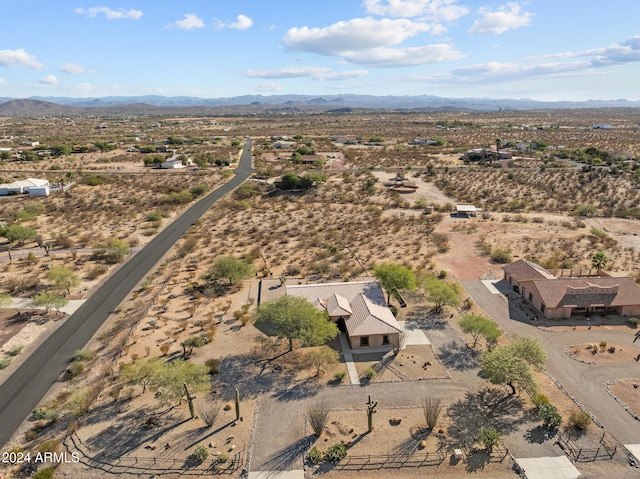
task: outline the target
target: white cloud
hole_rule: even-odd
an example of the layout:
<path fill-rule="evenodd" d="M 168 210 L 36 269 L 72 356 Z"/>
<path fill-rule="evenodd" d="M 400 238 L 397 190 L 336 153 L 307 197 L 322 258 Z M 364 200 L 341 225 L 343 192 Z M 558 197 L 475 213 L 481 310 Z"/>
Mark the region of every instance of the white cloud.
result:
<path fill-rule="evenodd" d="M 143 15 L 143 11 L 132 9 L 127 10 L 122 8 L 115 10 L 105 6 L 99 7 L 91 7 L 87 9 L 81 7 L 75 8 L 75 13 L 86 16 L 90 18 L 94 18 L 101 14 L 103 14 L 108 20 L 121 19 L 140 19 Z"/>
<path fill-rule="evenodd" d="M 89 73 L 93 73 L 93 71 L 89 70 L 84 67 L 80 65 L 68 62 L 63 64 L 60 69 L 62 72 L 73 75 Z"/>
<path fill-rule="evenodd" d="M 50 85 L 57 85 L 59 82 L 57 78 L 53 75 L 49 74 L 39 80 L 40 83 Z"/>
<path fill-rule="evenodd" d="M 592 65 L 598 67 L 616 64 L 633 63 L 640 61 L 640 35 L 636 35 L 631 37 L 620 43 L 615 44 L 605 48 L 596 50 L 588 50 L 585 54 L 593 57 L 592 61 Z"/>
<path fill-rule="evenodd" d="M 470 12 L 467 8 L 458 4 L 458 0 L 364 0 L 363 5 L 367 13 L 376 15 L 403 18 L 425 17 L 435 21 L 454 21 Z"/>
<path fill-rule="evenodd" d="M 174 25 L 180 29 L 186 30 L 190 30 L 204 27 L 205 25 L 202 19 L 195 14 L 191 13 L 187 13 L 182 20 L 176 21 Z"/>
<path fill-rule="evenodd" d="M 274 82 L 266 82 L 258 84 L 254 85 L 249 86 L 257 91 L 262 92 L 274 92 L 281 91 L 282 89 L 283 88 Z"/>
<path fill-rule="evenodd" d="M 488 8 L 484 7 L 480 9 L 481 18 L 475 21 L 467 33 L 474 34 L 483 34 L 488 33 L 498 35 L 508 31 L 524 27 L 530 25 L 532 20 L 533 14 L 529 12 L 522 11 L 520 4 L 515 2 L 510 2 L 505 5 L 499 7 L 497 10 L 493 11 Z"/>
<path fill-rule="evenodd" d="M 22 66 L 39 70 L 44 69 L 44 65 L 37 61 L 35 56 L 26 52 L 23 48 L 16 50 L 0 50 L 0 65 L 4 66 L 13 67 Z"/>
<path fill-rule="evenodd" d="M 253 25 L 253 20 L 250 18 L 242 14 L 241 14 L 237 16 L 237 21 L 228 25 L 229 28 L 241 30 L 245 30 L 249 28 Z"/>
<path fill-rule="evenodd" d="M 285 67 L 285 68 L 269 70 L 249 70 L 242 72 L 245 76 L 253 78 L 274 79 L 297 78 L 311 78 L 317 80 L 329 80 L 329 81 L 350 79 L 360 77 L 368 74 L 367 70 L 358 70 L 335 72 L 330 67 L 296 66 Z"/>
<path fill-rule="evenodd" d="M 0 84 L 5 84 L 6 82 L 6 80 L 4 78 L 0 77 Z"/>
<path fill-rule="evenodd" d="M 432 29 L 432 25 L 403 19 L 375 19 L 369 17 L 337 22 L 325 28 L 294 27 L 288 30 L 283 39 L 284 45 L 291 50 L 299 50 L 326 55 L 342 56 L 346 52 L 363 52 L 374 48 L 385 47 L 396 45 L 409 38 Z"/>
<path fill-rule="evenodd" d="M 364 54 L 350 52 L 345 54 L 344 58 L 353 63 L 381 67 L 393 67 L 412 66 L 458 60 L 466 56 L 458 51 L 452 46 L 448 44 L 433 44 L 419 47 L 393 48 L 378 48 L 370 50 Z"/>

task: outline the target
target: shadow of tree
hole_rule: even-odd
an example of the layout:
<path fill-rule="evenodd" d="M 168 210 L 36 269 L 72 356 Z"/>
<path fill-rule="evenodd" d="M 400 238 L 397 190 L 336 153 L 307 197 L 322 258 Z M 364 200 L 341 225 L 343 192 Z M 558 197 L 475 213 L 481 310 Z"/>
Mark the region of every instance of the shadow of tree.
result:
<path fill-rule="evenodd" d="M 473 473 L 479 470 L 483 470 L 486 465 L 491 462 L 491 456 L 484 451 L 480 450 L 481 451 L 476 450 L 469 454 L 466 459 L 466 467 L 465 469 L 467 473 Z"/>
<path fill-rule="evenodd" d="M 465 397 L 450 406 L 448 410 L 448 415 L 451 419 L 451 424 L 448 429 L 448 435 L 464 443 L 471 444 L 477 439 L 480 429 L 484 427 L 493 427 L 502 434 L 507 434 L 512 432 L 521 424 L 527 421 L 523 411 L 523 401 L 518 397 L 509 395 L 506 391 L 495 388 L 486 388 L 477 393 L 467 393 Z"/>
<path fill-rule="evenodd" d="M 557 433 L 557 429 L 550 429 L 542 427 L 542 425 L 539 425 L 525 432 L 524 437 L 528 442 L 538 444 L 542 444 L 547 441 L 555 437 Z"/>
<path fill-rule="evenodd" d="M 310 378 L 287 389 L 280 389 L 274 392 L 273 397 L 282 401 L 287 401 L 305 399 L 317 395 L 322 388 L 322 384 L 314 378 Z"/>
<path fill-rule="evenodd" d="M 466 370 L 475 369 L 480 367 L 480 353 L 461 344 L 452 341 L 442 346 L 439 350 L 439 356 L 443 364 L 447 367 L 459 370 Z"/>
<path fill-rule="evenodd" d="M 298 459 L 301 460 L 300 464 L 297 468 L 302 468 L 302 457 L 305 451 L 309 446 L 313 440 L 313 436 L 306 436 L 278 451 L 273 454 L 266 460 L 264 464 L 260 465 L 260 469 L 267 471 L 284 471 L 292 469 Z"/>
<path fill-rule="evenodd" d="M 431 431 L 425 427 L 426 428 L 417 428 L 411 433 L 409 437 L 393 449 L 393 454 L 404 455 L 408 455 L 415 454 L 419 449 L 420 442 L 424 440 L 426 441 Z"/>
<path fill-rule="evenodd" d="M 112 422 L 106 429 L 101 430 L 93 436 L 88 438 L 84 441 L 91 450 L 103 452 L 110 456 L 122 456 L 138 448 L 144 443 L 153 443 L 171 430 L 190 420 L 189 418 L 178 418 L 176 414 L 171 413 L 164 416 L 155 415 L 159 424 L 149 430 L 143 426 L 143 418 L 152 416 L 148 413 L 156 408 L 145 408 L 142 413 L 138 410 L 134 412 L 115 419 L 111 418 Z M 119 438 L 115 442 L 114 438 Z"/>
<path fill-rule="evenodd" d="M 425 330 L 443 330 L 448 326 L 448 322 L 445 317 L 424 311 L 412 311 L 407 313 L 406 320 L 408 322 L 412 322 L 417 328 Z"/>

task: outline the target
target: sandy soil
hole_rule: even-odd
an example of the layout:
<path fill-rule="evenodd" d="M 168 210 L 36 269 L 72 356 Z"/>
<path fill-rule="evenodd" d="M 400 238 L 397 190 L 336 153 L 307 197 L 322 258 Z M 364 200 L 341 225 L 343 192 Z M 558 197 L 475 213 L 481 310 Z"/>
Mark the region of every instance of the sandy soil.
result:
<path fill-rule="evenodd" d="M 347 458 L 334 469 L 330 466 L 321 466 L 322 477 L 331 478 L 340 478 L 363 477 L 363 473 L 372 478 L 401 477 L 461 477 L 473 472 L 487 474 L 491 477 L 513 477 L 513 472 L 509 473 L 511 465 L 507 457 L 503 462 L 486 463 L 488 458 L 484 453 L 474 454 L 462 461 L 457 461 L 452 458 L 453 447 L 460 447 L 451 441 L 446 435 L 446 419 L 443 414 L 435 432 L 430 433 L 427 428 L 421 407 L 396 409 L 380 409 L 373 415 L 373 431 L 367 434 L 367 409 L 331 412 L 328 426 L 321 436 L 315 440 L 313 447 L 323 450 L 338 442 L 345 442 L 348 446 Z M 442 464 L 417 468 L 405 467 L 399 470 L 395 467 L 378 468 L 365 466 L 363 470 L 349 470 L 349 459 L 354 464 L 366 461 L 366 456 L 377 456 L 373 462 L 380 462 L 384 460 L 381 456 L 403 454 L 415 454 L 423 457 L 427 453 L 439 464 L 437 449 L 441 449 Z M 425 445 L 420 444 L 424 439 Z M 355 459 L 359 456 L 365 458 Z"/>
<path fill-rule="evenodd" d="M 354 362 L 359 375 L 362 379 L 366 370 L 371 367 L 377 374 L 370 382 L 380 382 L 425 379 L 447 377 L 447 372 L 438 360 L 431 345 L 416 345 L 408 346 L 396 356 L 391 353 L 382 353 L 354 354 Z"/>
<path fill-rule="evenodd" d="M 629 379 L 618 380 L 614 383 L 607 386 L 610 391 L 618 398 L 626 404 L 636 415 L 640 416 L 640 387 L 637 386 L 640 384 L 640 378 L 631 378 Z"/>
<path fill-rule="evenodd" d="M 612 343 L 607 343 L 605 347 L 595 344 L 585 344 L 576 346 L 572 346 L 569 350 L 569 355 L 574 358 L 586 362 L 601 364 L 613 364 L 630 362 L 635 360 L 640 354 L 640 348 L 635 348 L 628 344 L 623 345 Z M 610 351 L 610 348 L 614 348 L 613 352 Z M 595 350 L 592 346 L 596 346 Z"/>

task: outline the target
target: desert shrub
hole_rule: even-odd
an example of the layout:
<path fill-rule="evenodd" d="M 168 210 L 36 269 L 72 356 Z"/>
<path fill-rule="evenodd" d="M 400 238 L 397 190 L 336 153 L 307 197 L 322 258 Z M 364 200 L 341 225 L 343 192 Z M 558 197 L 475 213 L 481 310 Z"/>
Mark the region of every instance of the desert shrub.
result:
<path fill-rule="evenodd" d="M 327 406 L 324 402 L 318 402 L 318 403 L 311 404 L 307 410 L 307 417 L 312 429 L 316 435 L 316 436 L 320 436 L 324 430 L 328 421 L 330 411 Z"/>
<path fill-rule="evenodd" d="M 220 404 L 213 402 L 206 402 L 205 404 L 201 404 L 198 408 L 198 414 L 209 428 L 214 424 L 219 414 L 220 410 Z"/>
<path fill-rule="evenodd" d="M 91 186 L 99 186 L 105 183 L 105 177 L 97 175 L 88 175 L 90 176 L 86 176 L 79 181 L 80 183 Z"/>
<path fill-rule="evenodd" d="M 496 248 L 491 251 L 490 257 L 492 261 L 499 264 L 504 264 L 512 262 L 511 251 L 508 249 Z"/>
<path fill-rule="evenodd" d="M 368 380 L 370 380 L 374 378 L 377 374 L 375 370 L 372 368 L 370 367 L 366 369 L 364 373 L 364 377 Z"/>
<path fill-rule="evenodd" d="M 633 317 L 632 317 L 628 319 L 628 322 L 632 328 L 636 329 L 640 323 L 640 319 Z"/>
<path fill-rule="evenodd" d="M 586 430 L 591 423 L 591 417 L 586 412 L 579 410 L 575 410 L 571 412 L 569 419 L 569 424 L 577 428 L 582 430 Z"/>
<path fill-rule="evenodd" d="M 194 197 L 198 197 L 203 195 L 208 192 L 209 188 L 208 185 L 204 184 L 194 185 L 190 190 L 190 192 L 193 196 Z"/>
<path fill-rule="evenodd" d="M 53 452 L 57 453 L 60 452 L 61 446 L 60 442 L 58 440 L 52 439 L 44 442 L 39 445 L 37 450 L 41 453 L 48 452 Z"/>
<path fill-rule="evenodd" d="M 337 371 L 334 375 L 334 379 L 337 381 L 343 381 L 346 377 L 347 373 L 344 371 Z"/>
<path fill-rule="evenodd" d="M 155 211 L 150 213 L 146 216 L 147 221 L 154 222 L 161 222 L 163 218 L 163 214 L 159 211 Z"/>
<path fill-rule="evenodd" d="M 212 358 L 205 361 L 205 365 L 207 368 L 209 374 L 212 375 L 218 374 L 220 370 L 220 360 L 216 358 Z"/>
<path fill-rule="evenodd" d="M 316 465 L 320 464 L 324 459 L 325 453 L 316 447 L 313 447 L 310 451 L 308 455 L 308 459 L 311 464 Z"/>
<path fill-rule="evenodd" d="M 90 281 L 94 280 L 108 271 L 107 267 L 103 265 L 97 265 L 89 269 L 89 270 L 86 275 L 86 279 Z"/>
<path fill-rule="evenodd" d="M 610 346 L 608 350 L 608 352 L 612 354 L 615 353 L 616 349 L 615 346 Z"/>
<path fill-rule="evenodd" d="M 93 355 L 92 351 L 88 349 L 80 349 L 75 351 L 73 359 L 75 360 L 73 361 L 88 361 L 86 360 L 92 359 Z"/>
<path fill-rule="evenodd" d="M 84 364 L 80 361 L 74 360 L 75 361 L 71 362 L 66 372 L 67 379 L 71 379 L 76 377 L 84 372 L 85 370 Z"/>
<path fill-rule="evenodd" d="M 16 356 L 20 354 L 23 351 L 24 347 L 23 345 L 16 345 L 12 347 L 7 352 L 7 354 L 10 356 Z"/>
<path fill-rule="evenodd" d="M 220 453 L 217 458 L 217 462 L 222 463 L 224 463 L 228 461 L 229 459 L 229 454 L 225 453 Z"/>
<path fill-rule="evenodd" d="M 440 415 L 441 415 L 443 408 L 441 399 L 439 399 L 432 397 L 425 397 L 422 402 L 422 408 L 426 423 L 429 429 L 433 429 L 436 425 Z"/>
<path fill-rule="evenodd" d="M 163 356 L 166 356 L 170 348 L 170 346 L 166 344 L 164 344 L 160 346 L 160 350 Z"/>
<path fill-rule="evenodd" d="M 32 479 L 53 479 L 55 476 L 55 471 L 56 471 L 55 467 L 51 467 L 43 469 L 42 469 L 36 472 L 32 477 Z"/>
<path fill-rule="evenodd" d="M 48 410 L 40 407 L 35 409 L 32 415 L 32 420 L 36 421 L 45 420 L 53 422 L 57 420 L 59 416 L 58 412 L 54 410 Z"/>
<path fill-rule="evenodd" d="M 7 368 L 11 363 L 12 362 L 12 358 L 8 357 L 10 358 L 6 358 L 0 359 L 0 370 Z"/>
<path fill-rule="evenodd" d="M 192 460 L 200 464 L 206 460 L 209 454 L 208 450 L 205 446 L 201 445 L 197 445 L 191 454 L 190 457 Z"/>
<path fill-rule="evenodd" d="M 479 439 L 483 444 L 488 452 L 491 452 L 496 445 L 498 445 L 501 436 L 499 432 L 495 428 L 491 427 L 481 428 L 479 435 Z"/>
<path fill-rule="evenodd" d="M 601 341 L 599 345 L 602 350 L 606 349 L 607 343 L 606 341 Z"/>
<path fill-rule="evenodd" d="M 347 450 L 346 446 L 342 443 L 337 443 L 330 446 L 325 454 L 325 459 L 333 464 L 337 464 L 343 459 L 347 456 Z"/>
<path fill-rule="evenodd" d="M 541 393 L 537 393 L 533 396 L 532 400 L 534 404 L 538 407 L 542 406 L 544 404 L 549 404 L 549 400 L 547 396 Z"/>
<path fill-rule="evenodd" d="M 539 407 L 539 417 L 543 422 L 543 427 L 553 429 L 557 429 L 562 423 L 562 417 L 556 407 L 550 404 L 544 404 Z"/>

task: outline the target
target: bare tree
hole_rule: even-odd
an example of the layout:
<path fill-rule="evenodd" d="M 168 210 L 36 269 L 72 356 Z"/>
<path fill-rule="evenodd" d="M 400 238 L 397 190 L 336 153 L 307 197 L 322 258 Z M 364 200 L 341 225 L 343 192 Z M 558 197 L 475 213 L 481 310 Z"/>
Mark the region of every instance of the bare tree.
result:
<path fill-rule="evenodd" d="M 327 425 L 330 412 L 325 402 L 322 401 L 311 404 L 307 410 L 307 417 L 313 431 L 319 437 L 322 433 Z"/>
<path fill-rule="evenodd" d="M 209 427 L 213 426 L 219 414 L 221 407 L 219 403 L 207 401 L 207 402 L 199 404 L 198 409 L 198 413 L 200 417 L 205 423 Z"/>
<path fill-rule="evenodd" d="M 405 347 L 408 338 L 408 334 L 403 330 L 397 335 L 390 335 L 390 344 L 391 344 L 394 356 L 397 356 L 401 350 Z"/>
<path fill-rule="evenodd" d="M 428 427 L 429 429 L 433 429 L 436 425 L 440 415 L 441 415 L 443 408 L 442 404 L 442 400 L 437 398 L 431 397 L 427 397 L 423 399 L 422 404 L 423 413 Z"/>

